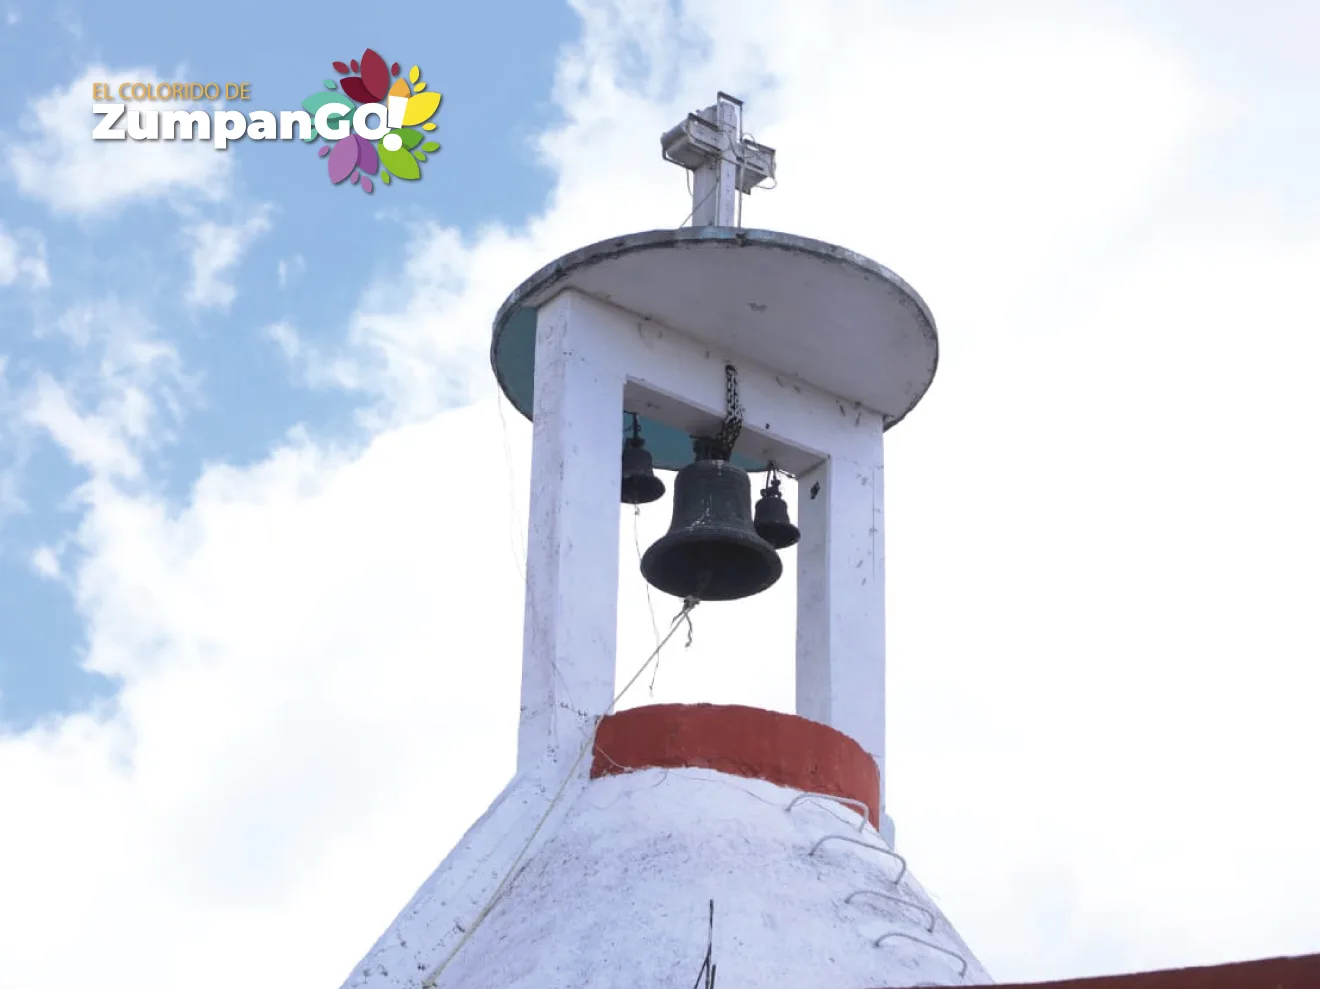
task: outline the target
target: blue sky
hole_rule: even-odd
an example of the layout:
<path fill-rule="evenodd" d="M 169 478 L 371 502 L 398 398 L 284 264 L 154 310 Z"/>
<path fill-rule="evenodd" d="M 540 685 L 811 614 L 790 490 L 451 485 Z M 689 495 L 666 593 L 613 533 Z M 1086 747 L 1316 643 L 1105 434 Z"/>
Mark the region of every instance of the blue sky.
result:
<path fill-rule="evenodd" d="M 52 269 L 78 272 L 78 292 L 90 299 L 109 294 L 148 312 L 169 330 L 183 364 L 199 376 L 196 392 L 186 401 L 175 439 L 149 458 L 149 482 L 177 499 L 186 494 L 203 462 L 251 463 L 298 422 L 332 433 L 353 429 L 353 395 L 296 387 L 280 354 L 262 329 L 294 316 L 310 342 L 338 340 L 370 277 L 400 264 L 408 245 L 380 214 L 435 221 L 469 232 L 491 223 L 514 224 L 541 206 L 553 178 L 538 161 L 530 139 L 556 116 L 549 96 L 556 52 L 575 33 L 576 19 L 562 4 L 508 1 L 420 10 L 392 23 L 387 17 L 330 16 L 248 0 L 204 23 L 172 14 L 127 17 L 115 7 L 13 7 L 20 19 L 3 31 L 7 56 L 0 75 L 11 98 L 0 112 L 0 133 L 19 134 L 30 100 L 65 85 L 89 65 L 154 67 L 166 79 L 251 81 L 254 107 L 292 108 L 336 74 L 329 63 L 357 58 L 369 46 L 407 67 L 415 63 L 444 98 L 435 133 L 443 148 L 414 187 L 378 188 L 374 195 L 330 185 L 313 149 L 284 143 L 239 145 L 225 152 L 241 162 L 243 199 L 274 204 L 273 222 L 243 257 L 239 274 L 248 287 L 227 310 L 194 311 L 182 298 L 190 264 L 175 205 L 160 201 L 131 204 L 97 217 L 52 217 L 44 204 L 16 195 L 11 184 L 0 196 L 0 216 L 10 228 L 39 228 L 46 232 L 47 263 Z M 17 728 L 108 696 L 114 684 L 81 668 L 85 635 L 67 588 L 34 572 L 30 558 L 40 547 L 57 544 L 78 521 L 71 496 L 85 475 L 50 442 L 30 435 L 10 438 L 0 455 L 26 508 L 0 520 L 0 721 Z M 58 376 L 77 359 L 66 338 L 40 331 L 58 316 L 57 301 L 28 293 L 0 292 L 9 385 L 14 389 L 40 368 Z M 223 223 L 232 215 L 221 207 L 210 215 Z M 289 282 L 280 287 L 279 263 L 285 262 Z"/>
<path fill-rule="evenodd" d="M 0 989 L 74 989 L 92 957 L 100 989 L 227 989 L 259 975 L 272 985 L 337 985 L 509 778 L 518 717 L 531 428 L 496 400 L 487 357 L 491 319 L 512 288 L 555 257 L 610 236 L 677 225 L 691 208 L 682 173 L 659 156 L 658 136 L 723 90 L 746 100 L 747 130 L 777 151 L 777 184 L 743 202 L 744 224 L 824 239 L 876 259 L 914 286 L 934 312 L 942 351 L 934 387 L 885 442 L 887 803 L 911 869 L 1000 982 L 1316 951 L 1315 789 L 1320 640 L 1312 614 L 1320 589 L 1320 474 L 1313 465 L 1320 307 L 1320 120 L 1319 9 L 1309 0 L 1082 3 L 818 0 L 589 0 L 279 14 L 279 6 L 138 11 L 0 1 L 0 383 L 0 931 Z M 128 76 L 247 81 L 266 106 L 294 106 L 366 46 L 422 71 L 445 100 L 423 181 L 376 191 L 331 187 L 314 149 L 297 145 L 111 145 L 90 141 L 90 84 Z M 794 710 L 794 574 L 762 596 L 696 612 L 692 645 L 678 641 L 624 703 L 711 701 Z M 620 519 L 618 683 L 629 679 L 677 604 L 646 592 L 635 552 L 669 524 L 664 502 Z"/>

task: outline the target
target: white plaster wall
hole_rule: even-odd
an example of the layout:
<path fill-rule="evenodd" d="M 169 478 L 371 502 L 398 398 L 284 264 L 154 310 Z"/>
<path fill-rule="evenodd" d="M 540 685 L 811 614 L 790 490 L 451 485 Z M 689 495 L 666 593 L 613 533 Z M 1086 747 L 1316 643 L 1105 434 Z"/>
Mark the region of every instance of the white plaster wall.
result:
<path fill-rule="evenodd" d="M 853 989 L 923 985 L 992 985 L 992 980 L 909 869 L 899 878 L 901 862 L 879 850 L 883 839 L 840 804 L 802 801 L 790 812 L 794 791 L 704 770 L 652 770 L 590 781 L 487 919 L 452 961 L 435 989 L 684 989 L 694 983 L 706 949 L 708 901 L 715 900 L 714 956 L 720 989 L 763 989 L 770 986 Z M 831 835 L 860 839 L 870 848 L 835 839 L 811 853 L 821 839 Z M 410 983 L 380 979 L 368 989 L 405 989 Z M 881 893 L 853 897 L 859 889 Z"/>

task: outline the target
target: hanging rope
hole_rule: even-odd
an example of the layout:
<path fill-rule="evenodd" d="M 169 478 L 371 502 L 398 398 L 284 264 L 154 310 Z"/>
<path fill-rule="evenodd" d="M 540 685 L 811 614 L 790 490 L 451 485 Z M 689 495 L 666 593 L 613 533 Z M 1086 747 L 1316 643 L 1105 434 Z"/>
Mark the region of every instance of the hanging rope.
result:
<path fill-rule="evenodd" d="M 654 603 L 651 592 L 651 584 L 644 582 L 644 587 L 651 626 L 655 643 L 659 646 L 661 639 L 657 621 Z M 644 556 L 640 541 L 640 506 L 634 505 L 633 538 L 639 566 Z M 654 697 L 654 689 L 660 663 L 658 658 L 655 662 L 649 687 L 650 696 Z"/>
<path fill-rule="evenodd" d="M 465 930 L 462 937 L 447 956 L 428 974 L 421 984 L 422 989 L 434 989 L 440 976 L 488 915 L 508 886 L 537 837 L 568 788 L 586 754 L 594 748 L 600 723 L 604 716 L 610 714 L 621 699 L 658 657 L 663 648 L 679 629 L 681 623 L 686 620 L 690 628 L 690 614 L 700 601 L 689 597 L 673 620 L 669 631 L 632 677 L 615 696 L 593 729 L 590 736 L 579 752 L 549 804 L 517 856 L 474 921 Z"/>

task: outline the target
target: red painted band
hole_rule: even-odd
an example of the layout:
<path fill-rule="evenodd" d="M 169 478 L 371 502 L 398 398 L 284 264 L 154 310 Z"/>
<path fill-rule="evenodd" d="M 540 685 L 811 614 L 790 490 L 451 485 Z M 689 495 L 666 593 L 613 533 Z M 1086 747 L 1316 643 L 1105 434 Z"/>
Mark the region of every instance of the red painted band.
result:
<path fill-rule="evenodd" d="M 834 729 L 798 716 L 741 706 L 683 705 L 648 705 L 605 716 L 598 727 L 591 776 L 595 778 L 648 768 L 704 768 L 746 778 L 759 779 L 797 790 L 828 794 L 862 802 L 868 808 L 871 824 L 879 826 L 880 781 L 876 762 L 856 741 Z"/>

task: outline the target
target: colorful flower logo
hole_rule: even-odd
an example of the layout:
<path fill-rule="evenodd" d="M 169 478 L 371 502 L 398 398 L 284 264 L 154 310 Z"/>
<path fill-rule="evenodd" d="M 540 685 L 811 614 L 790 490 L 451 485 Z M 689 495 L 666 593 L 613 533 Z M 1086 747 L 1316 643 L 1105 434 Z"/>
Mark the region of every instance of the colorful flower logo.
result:
<path fill-rule="evenodd" d="M 400 78 L 400 64 L 396 62 L 389 66 L 377 52 L 367 48 L 359 60 L 331 63 L 342 78 L 337 82 L 331 79 L 324 80 L 325 89 L 302 101 L 302 108 L 313 116 L 324 106 L 349 102 L 355 105 L 378 104 L 387 107 L 387 123 L 391 128 L 379 141 L 373 142 L 354 132 L 340 138 L 318 133 L 314 125 L 308 142 L 324 139 L 327 143 L 319 149 L 318 155 L 326 158 L 330 180 L 334 185 L 348 180 L 368 193 L 373 193 L 374 184 L 370 176 L 376 176 L 387 186 L 394 178 L 411 181 L 421 178 L 420 163 L 441 149 L 440 143 L 425 139 L 424 131 L 434 131 L 437 125 L 430 121 L 440 107 L 442 95 L 427 91 L 427 82 L 420 81 L 421 69 L 414 64 L 406 79 Z M 328 125 L 332 127 L 352 114 L 331 114 Z"/>

